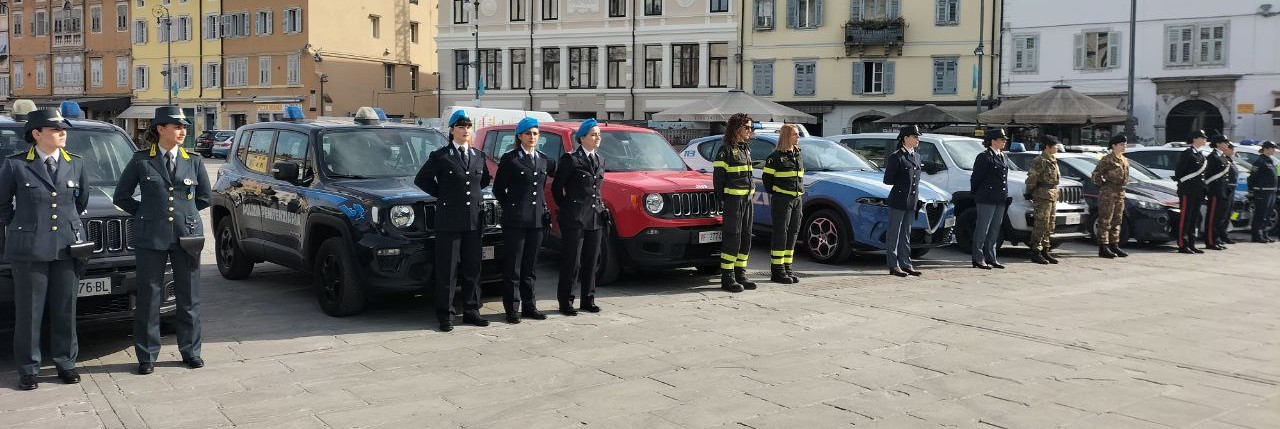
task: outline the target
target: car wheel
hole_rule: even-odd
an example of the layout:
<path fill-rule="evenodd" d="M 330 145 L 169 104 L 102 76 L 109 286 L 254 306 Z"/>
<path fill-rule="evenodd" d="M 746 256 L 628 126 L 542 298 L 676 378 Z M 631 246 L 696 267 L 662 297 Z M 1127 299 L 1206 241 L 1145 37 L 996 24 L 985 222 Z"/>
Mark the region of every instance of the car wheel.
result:
<path fill-rule="evenodd" d="M 601 232 L 605 234 L 601 248 L 600 262 L 597 274 L 597 285 L 607 285 L 617 281 L 621 273 L 621 266 L 619 262 L 619 256 L 614 241 L 610 238 L 612 235 L 608 233 L 609 229 L 602 229 Z"/>
<path fill-rule="evenodd" d="M 815 261 L 824 264 L 840 264 L 847 260 L 851 252 L 849 228 L 841 216 L 831 209 L 821 209 L 809 216 L 804 223 L 804 240 L 806 250 Z"/>
<path fill-rule="evenodd" d="M 954 232 L 956 239 L 956 244 L 963 253 L 971 253 L 973 244 L 973 235 L 976 222 L 976 209 L 969 209 L 960 214 L 957 218 L 956 226 Z"/>
<path fill-rule="evenodd" d="M 219 272 L 224 278 L 232 280 L 246 279 L 253 269 L 254 264 L 241 249 L 235 235 L 234 225 L 231 216 L 226 216 L 219 222 L 216 236 L 217 244 L 215 251 L 215 258 Z"/>
<path fill-rule="evenodd" d="M 336 317 L 348 316 L 362 311 L 366 302 L 365 294 L 360 284 L 353 255 L 341 237 L 333 237 L 324 241 L 316 255 L 314 277 L 318 301 L 325 314 Z"/>

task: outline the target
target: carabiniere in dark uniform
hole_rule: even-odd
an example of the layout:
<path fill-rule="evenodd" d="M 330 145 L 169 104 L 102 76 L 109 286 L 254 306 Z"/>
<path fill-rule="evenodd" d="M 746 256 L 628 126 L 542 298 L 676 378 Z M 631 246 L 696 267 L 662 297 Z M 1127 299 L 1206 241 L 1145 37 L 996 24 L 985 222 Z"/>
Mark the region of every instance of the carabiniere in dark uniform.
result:
<path fill-rule="evenodd" d="M 56 109 L 44 109 L 31 112 L 24 127 L 24 137 L 33 147 L 6 158 L 0 166 L 0 225 L 4 230 L 3 242 L 4 256 L 12 265 L 15 303 L 14 359 L 19 371 L 19 390 L 37 389 L 37 375 L 42 362 L 40 342 L 42 319 L 47 307 L 50 323 L 49 348 L 59 376 L 64 383 L 73 384 L 81 380 L 75 368 L 78 351 L 75 312 L 79 278 L 93 243 L 85 243 L 80 215 L 88 206 L 88 193 L 83 187 L 87 182 L 86 173 L 79 157 L 65 151 L 65 135 L 57 132 L 70 126 Z M 32 134 L 36 129 L 42 133 L 38 138 Z"/>
<path fill-rule="evenodd" d="M 1266 228 L 1266 219 L 1270 214 L 1275 204 L 1278 182 L 1276 164 L 1271 157 L 1276 153 L 1277 145 L 1271 141 L 1263 141 L 1260 146 L 1260 156 L 1252 163 L 1251 172 L 1248 178 L 1248 187 L 1253 200 L 1253 213 L 1251 219 L 1251 241 L 1258 243 L 1269 243 L 1274 241 Z"/>
<path fill-rule="evenodd" d="M 593 118 L 582 123 L 574 136 L 580 145 L 576 150 L 563 154 L 557 163 L 552 190 L 553 198 L 558 207 L 557 220 L 561 231 L 562 247 L 560 274 L 557 295 L 560 313 L 573 317 L 579 313 L 574 307 L 574 284 L 579 283 L 581 295 L 580 307 L 592 313 L 602 311 L 594 302 L 596 277 L 602 243 L 606 209 L 601 193 L 605 171 L 604 160 L 599 156 L 600 132 Z M 595 144 L 590 152 L 584 147 L 584 138 Z"/>
<path fill-rule="evenodd" d="M 554 163 L 536 149 L 528 151 L 522 145 L 527 137 L 535 149 L 538 142 L 537 121 L 532 118 L 524 118 L 517 127 L 517 144 L 500 159 L 493 185 L 493 194 L 502 206 L 504 289 L 504 307 L 507 323 L 519 323 L 521 317 L 543 321 L 547 317 L 537 309 L 534 292 L 535 288 L 537 259 L 545 230 L 550 220 L 547 213 L 545 188 L 549 172 L 555 171 Z"/>
<path fill-rule="evenodd" d="M 208 175 L 200 157 L 185 150 L 173 131 L 191 125 L 179 107 L 165 106 L 156 109 L 154 118 L 146 135 L 151 148 L 137 151 L 122 172 L 113 196 L 113 203 L 134 217 L 136 235 L 137 285 L 134 330 L 135 353 L 139 363 L 138 373 L 146 375 L 152 372 L 161 347 L 159 308 L 161 304 L 166 262 L 172 265 L 175 298 L 177 302 L 176 328 L 178 348 L 184 363 L 190 368 L 200 368 L 205 364 L 201 356 L 201 326 L 199 316 L 200 255 L 204 242 L 202 221 L 199 211 L 209 207 L 211 195 Z M 134 197 L 135 190 L 141 190 L 140 199 Z M 165 135 L 158 132 L 159 127 L 165 127 Z"/>
<path fill-rule="evenodd" d="M 1199 150 L 1207 141 L 1207 137 L 1201 129 L 1191 133 L 1189 140 L 1192 145 L 1181 153 L 1173 177 L 1177 182 L 1177 192 L 1180 199 L 1180 213 L 1178 229 L 1178 252 L 1186 254 L 1204 253 L 1195 247 L 1196 233 L 1197 227 L 1201 221 L 1200 210 L 1205 197 L 1206 187 L 1205 174 L 1207 163 L 1205 155 Z"/>

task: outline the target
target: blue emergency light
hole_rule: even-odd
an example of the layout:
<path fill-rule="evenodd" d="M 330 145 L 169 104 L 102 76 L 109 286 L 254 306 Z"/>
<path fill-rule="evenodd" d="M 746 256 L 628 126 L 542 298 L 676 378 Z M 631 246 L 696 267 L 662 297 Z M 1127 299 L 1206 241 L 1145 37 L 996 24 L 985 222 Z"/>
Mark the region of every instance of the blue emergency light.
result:
<path fill-rule="evenodd" d="M 68 100 L 60 103 L 60 111 L 63 117 L 75 119 L 84 119 L 84 113 L 78 102 Z"/>
<path fill-rule="evenodd" d="M 300 120 L 305 119 L 301 106 L 297 105 L 289 105 L 285 107 L 283 119 L 286 121 L 296 121 Z"/>
<path fill-rule="evenodd" d="M 379 121 L 386 122 L 388 121 L 388 117 L 383 109 L 379 108 L 374 108 L 375 113 L 376 113 L 379 120 Z"/>

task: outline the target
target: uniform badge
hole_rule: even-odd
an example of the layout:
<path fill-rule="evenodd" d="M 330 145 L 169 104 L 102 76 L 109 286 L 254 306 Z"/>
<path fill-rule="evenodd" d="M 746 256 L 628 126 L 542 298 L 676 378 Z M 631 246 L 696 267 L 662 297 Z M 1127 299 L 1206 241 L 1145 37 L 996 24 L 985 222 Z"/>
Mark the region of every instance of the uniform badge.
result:
<path fill-rule="evenodd" d="M 67 182 L 67 187 L 70 188 L 74 188 L 78 187 L 78 183 L 76 181 L 70 180 L 68 181 Z"/>
<path fill-rule="evenodd" d="M 183 180 L 183 184 L 189 186 L 193 184 L 193 182 L 192 180 L 188 178 L 184 178 Z"/>
<path fill-rule="evenodd" d="M 187 199 L 189 200 L 193 200 L 193 195 L 192 193 L 188 193 L 187 195 Z"/>

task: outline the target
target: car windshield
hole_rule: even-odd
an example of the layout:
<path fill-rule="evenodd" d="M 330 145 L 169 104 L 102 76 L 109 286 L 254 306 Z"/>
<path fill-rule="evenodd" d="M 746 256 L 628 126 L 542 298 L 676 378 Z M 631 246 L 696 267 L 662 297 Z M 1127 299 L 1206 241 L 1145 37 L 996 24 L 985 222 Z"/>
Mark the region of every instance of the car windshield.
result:
<path fill-rule="evenodd" d="M 874 171 L 878 170 L 871 163 L 845 146 L 825 139 L 813 138 L 801 139 L 800 145 L 802 161 L 806 170 L 811 171 Z"/>
<path fill-rule="evenodd" d="M 1068 157 L 1061 160 L 1088 175 L 1092 175 L 1097 166 L 1101 160 L 1090 157 Z M 1136 163 L 1130 163 L 1130 169 L 1129 173 L 1130 179 L 1146 182 L 1144 181 L 1160 180 L 1159 176 L 1142 166 Z"/>
<path fill-rule="evenodd" d="M 430 153 L 446 144 L 445 138 L 437 132 L 425 129 L 403 128 L 366 128 L 330 131 L 322 135 L 320 145 L 322 156 L 321 164 L 326 176 L 349 178 L 377 178 L 413 176 L 418 172 Z"/>
<path fill-rule="evenodd" d="M 85 163 L 90 186 L 107 187 L 114 187 L 125 166 L 131 158 L 134 151 L 134 145 L 121 133 L 113 129 L 90 129 L 82 127 L 70 129 L 67 135 L 67 151 L 80 156 L 81 162 Z M 0 130 L 0 155 L 7 156 L 30 149 L 31 145 L 22 140 L 21 128 L 5 128 Z"/>
<path fill-rule="evenodd" d="M 960 169 L 972 171 L 977 155 L 987 149 L 983 144 L 981 140 L 970 138 L 954 138 L 944 140 L 943 143 L 953 160 Z M 1022 171 L 1020 167 L 1006 157 L 1009 162 L 1005 162 L 1011 171 Z"/>
<path fill-rule="evenodd" d="M 605 162 L 606 171 L 613 172 L 648 171 L 680 171 L 688 169 L 684 163 L 666 141 L 658 133 L 642 131 L 603 131 L 601 144 L 598 150 Z"/>

